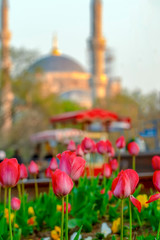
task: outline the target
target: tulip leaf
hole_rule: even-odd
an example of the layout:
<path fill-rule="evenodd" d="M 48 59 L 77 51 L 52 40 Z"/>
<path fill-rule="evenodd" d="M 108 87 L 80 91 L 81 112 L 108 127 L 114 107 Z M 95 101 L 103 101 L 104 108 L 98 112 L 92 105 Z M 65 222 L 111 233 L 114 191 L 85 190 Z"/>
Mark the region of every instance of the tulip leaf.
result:
<path fill-rule="evenodd" d="M 79 238 L 79 236 L 81 232 L 83 226 L 82 224 L 76 235 L 74 239 L 74 240 L 78 240 Z"/>

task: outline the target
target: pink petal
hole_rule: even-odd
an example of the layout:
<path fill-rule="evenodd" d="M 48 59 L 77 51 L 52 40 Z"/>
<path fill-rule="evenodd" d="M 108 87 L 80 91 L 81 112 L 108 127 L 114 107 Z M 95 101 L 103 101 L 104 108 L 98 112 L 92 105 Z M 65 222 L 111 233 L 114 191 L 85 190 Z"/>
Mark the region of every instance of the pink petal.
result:
<path fill-rule="evenodd" d="M 160 193 L 152 195 L 146 203 L 150 203 L 159 199 L 160 199 Z"/>
<path fill-rule="evenodd" d="M 132 195 L 131 194 L 130 199 L 133 204 L 138 210 L 139 214 L 141 211 L 141 205 L 140 201 L 139 201 Z"/>

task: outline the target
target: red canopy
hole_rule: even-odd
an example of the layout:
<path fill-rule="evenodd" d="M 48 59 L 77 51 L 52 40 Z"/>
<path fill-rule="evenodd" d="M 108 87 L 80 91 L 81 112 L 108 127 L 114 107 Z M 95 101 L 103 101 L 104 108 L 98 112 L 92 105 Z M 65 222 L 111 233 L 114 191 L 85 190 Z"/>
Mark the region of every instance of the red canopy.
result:
<path fill-rule="evenodd" d="M 116 113 L 101 109 L 93 109 L 91 110 L 85 110 L 81 111 L 69 112 L 61 114 L 51 117 L 50 121 L 51 123 L 64 122 L 69 122 L 80 123 L 78 122 L 84 123 L 86 122 L 91 123 L 95 121 L 100 121 L 104 123 L 106 122 L 119 121 L 131 122 L 131 119 L 129 118 L 123 118 L 119 117 Z"/>

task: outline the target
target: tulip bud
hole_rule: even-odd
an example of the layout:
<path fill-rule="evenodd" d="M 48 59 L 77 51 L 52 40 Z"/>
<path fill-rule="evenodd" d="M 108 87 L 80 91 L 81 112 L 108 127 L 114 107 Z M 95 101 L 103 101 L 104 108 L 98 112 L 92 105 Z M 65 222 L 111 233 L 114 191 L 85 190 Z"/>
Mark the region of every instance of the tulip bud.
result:
<path fill-rule="evenodd" d="M 84 153 L 82 149 L 81 145 L 77 145 L 76 154 L 78 156 L 83 157 L 84 155 Z"/>
<path fill-rule="evenodd" d="M 74 152 L 72 151 L 76 151 L 76 145 L 74 141 L 72 140 L 70 140 L 69 145 L 68 143 L 67 150 Z"/>
<path fill-rule="evenodd" d="M 152 166 L 154 170 L 160 170 L 160 156 L 154 156 L 152 159 Z"/>
<path fill-rule="evenodd" d="M 153 175 L 153 183 L 157 191 L 160 192 L 160 170 L 156 171 L 155 171 Z"/>
<path fill-rule="evenodd" d="M 81 145 L 82 149 L 88 151 L 89 152 L 92 148 L 93 143 L 91 139 L 86 137 L 82 140 Z"/>
<path fill-rule="evenodd" d="M 13 158 L 11 159 L 7 159 L 7 158 L 3 160 L 0 164 L 0 182 L 1 182 L 3 187 L 8 187 L 6 188 L 14 187 L 17 183 L 19 181 L 20 173 L 20 167 L 18 163 L 17 159 Z"/>
<path fill-rule="evenodd" d="M 102 175 L 106 177 L 106 178 L 110 178 L 112 174 L 112 170 L 110 164 L 106 163 L 104 165 L 103 163 L 102 171 Z"/>
<path fill-rule="evenodd" d="M 115 156 L 115 151 L 113 147 L 111 147 L 109 153 L 108 151 L 108 156 L 111 158 Z"/>
<path fill-rule="evenodd" d="M 33 175 L 37 175 L 39 172 L 39 168 L 37 164 L 33 161 L 31 161 L 30 165 L 28 167 L 29 173 Z"/>
<path fill-rule="evenodd" d="M 130 154 L 130 155 L 134 156 L 138 155 L 138 154 L 140 150 L 138 144 L 135 142 L 130 142 L 127 147 L 128 151 Z"/>
<path fill-rule="evenodd" d="M 110 141 L 108 140 L 106 140 L 106 149 L 107 153 L 111 152 L 112 145 Z"/>
<path fill-rule="evenodd" d="M 45 177 L 48 178 L 52 178 L 51 171 L 52 171 L 49 166 L 45 171 Z"/>
<path fill-rule="evenodd" d="M 28 178 L 28 174 L 26 166 L 23 164 L 21 164 L 20 167 L 20 179 L 22 180 L 23 179 L 27 179 Z"/>
<path fill-rule="evenodd" d="M 73 153 L 68 151 L 64 151 L 61 156 L 60 161 L 59 167 L 61 171 L 63 171 L 69 175 L 74 181 L 79 179 L 79 177 L 83 174 L 85 166 L 85 162 L 86 162 L 83 158 L 79 157 L 76 156 L 75 152 Z"/>
<path fill-rule="evenodd" d="M 57 197 L 61 197 L 65 196 L 70 193 L 73 187 L 73 182 L 71 178 L 64 172 L 60 171 L 62 170 L 57 169 L 53 174 L 52 172 L 52 182 L 53 190 L 54 192 Z"/>
<path fill-rule="evenodd" d="M 120 149 L 124 148 L 126 143 L 125 144 L 125 140 L 124 136 L 119 137 L 116 141 L 116 146 L 119 150 Z"/>
<path fill-rule="evenodd" d="M 49 166 L 52 171 L 54 171 L 58 168 L 58 164 L 56 158 L 53 157 L 50 162 Z"/>
<path fill-rule="evenodd" d="M 110 159 L 110 163 L 109 161 L 112 171 L 116 171 L 118 168 L 118 163 L 117 159 L 112 159 L 111 161 Z"/>
<path fill-rule="evenodd" d="M 16 211 L 20 209 L 21 204 L 21 200 L 15 197 L 13 199 L 12 197 L 11 204 L 12 210 Z"/>
<path fill-rule="evenodd" d="M 104 154 L 105 154 L 107 149 L 106 148 L 106 142 L 102 140 L 100 141 L 96 144 L 97 150 L 98 153 L 103 155 Z"/>

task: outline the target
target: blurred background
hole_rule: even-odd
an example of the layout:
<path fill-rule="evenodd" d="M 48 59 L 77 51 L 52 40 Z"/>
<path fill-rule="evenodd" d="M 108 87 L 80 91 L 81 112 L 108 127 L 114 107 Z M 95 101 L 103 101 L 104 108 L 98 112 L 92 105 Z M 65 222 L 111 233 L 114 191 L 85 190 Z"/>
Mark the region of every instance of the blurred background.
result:
<path fill-rule="evenodd" d="M 69 140 L 74 139 L 78 144 L 84 136 L 89 136 L 97 140 L 107 138 L 114 142 L 120 135 L 124 135 L 128 142 L 134 139 L 139 143 L 141 152 L 156 153 L 160 150 L 160 77 L 160 50 L 159 46 L 160 38 L 159 25 L 160 17 L 159 13 L 160 5 L 159 0 L 146 0 L 130 2 L 126 0 L 85 0 L 77 1 L 71 0 L 67 1 L 63 0 L 56 1 L 28 0 L 18 1 L 0 0 L 0 48 L 1 54 L 0 67 L 0 156 L 6 153 L 7 157 L 11 157 L 19 151 L 25 162 L 29 161 L 35 153 L 41 149 L 41 156 L 47 155 L 52 151 L 53 156 L 64 149 Z"/>

